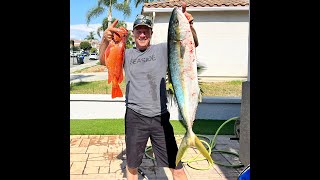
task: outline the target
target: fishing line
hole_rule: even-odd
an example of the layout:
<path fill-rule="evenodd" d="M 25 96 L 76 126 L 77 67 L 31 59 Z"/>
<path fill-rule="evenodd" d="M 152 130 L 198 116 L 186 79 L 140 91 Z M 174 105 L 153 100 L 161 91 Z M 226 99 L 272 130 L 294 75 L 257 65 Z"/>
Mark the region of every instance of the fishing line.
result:
<path fill-rule="evenodd" d="M 212 153 L 224 153 L 236 156 L 237 157 L 239 157 L 239 154 L 235 152 L 228 151 L 222 150 L 214 150 L 214 149 L 216 145 L 216 138 L 219 132 L 222 128 L 223 126 L 232 121 L 235 121 L 235 124 L 237 124 L 239 120 L 239 117 L 234 117 L 227 120 L 219 126 L 213 138 L 210 141 L 210 138 L 204 135 L 198 135 L 196 136 L 201 137 L 208 140 L 207 141 L 200 139 L 202 140 L 200 140 L 207 148 L 208 152 L 211 156 Z M 205 157 L 200 158 L 198 157 L 202 154 L 198 154 L 198 155 L 194 157 L 189 159 L 184 159 L 182 156 L 181 162 L 183 163 L 187 163 L 188 166 L 194 169 L 201 170 L 206 170 L 210 169 L 213 165 L 214 164 L 210 164 Z M 219 165 L 227 167 L 231 167 L 236 168 L 245 166 L 240 162 L 239 164 L 226 164 L 215 161 L 214 162 L 214 163 Z M 191 164 L 200 161 L 202 161 L 205 160 L 208 162 L 208 167 L 199 167 Z M 146 146 L 145 151 L 146 158 L 147 157 L 151 159 L 154 160 L 156 159 L 148 153 L 151 149 L 152 151 L 152 146 Z M 209 141 L 209 143 L 207 142 L 208 141 Z"/>

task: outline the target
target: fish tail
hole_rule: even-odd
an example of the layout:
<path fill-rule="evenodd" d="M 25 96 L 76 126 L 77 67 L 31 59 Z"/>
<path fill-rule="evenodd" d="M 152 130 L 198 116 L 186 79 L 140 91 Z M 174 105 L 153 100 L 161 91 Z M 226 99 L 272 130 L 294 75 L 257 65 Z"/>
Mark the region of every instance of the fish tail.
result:
<path fill-rule="evenodd" d="M 210 164 L 213 164 L 213 162 L 212 158 L 205 147 L 204 146 L 197 136 L 195 135 L 194 141 L 195 139 L 195 145 L 202 155 L 208 160 Z"/>
<path fill-rule="evenodd" d="M 182 140 L 178 151 L 176 157 L 176 164 L 177 166 L 179 162 L 182 158 L 186 150 L 190 147 L 195 146 L 200 152 L 208 161 L 211 164 L 213 164 L 213 161 L 210 155 L 207 150 L 199 139 L 193 132 L 191 133 L 187 132 L 184 136 Z"/>
<path fill-rule="evenodd" d="M 120 87 L 118 83 L 114 83 L 112 86 L 112 98 L 119 97 L 123 97 L 123 94 Z"/>

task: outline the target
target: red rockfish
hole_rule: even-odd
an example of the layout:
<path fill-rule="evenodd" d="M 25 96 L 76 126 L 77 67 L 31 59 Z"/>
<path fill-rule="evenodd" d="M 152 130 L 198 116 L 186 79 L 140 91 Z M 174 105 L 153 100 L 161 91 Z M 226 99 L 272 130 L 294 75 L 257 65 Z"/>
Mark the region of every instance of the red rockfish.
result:
<path fill-rule="evenodd" d="M 123 97 L 123 94 L 121 89 L 119 85 L 123 80 L 123 66 L 125 49 L 126 45 L 126 41 L 128 34 L 128 30 L 123 27 L 118 27 L 120 28 L 115 28 L 113 39 L 110 41 L 108 46 L 104 53 L 105 63 L 108 70 L 108 83 L 109 85 L 111 81 L 112 83 L 112 90 L 111 97 L 114 98 L 119 97 Z"/>

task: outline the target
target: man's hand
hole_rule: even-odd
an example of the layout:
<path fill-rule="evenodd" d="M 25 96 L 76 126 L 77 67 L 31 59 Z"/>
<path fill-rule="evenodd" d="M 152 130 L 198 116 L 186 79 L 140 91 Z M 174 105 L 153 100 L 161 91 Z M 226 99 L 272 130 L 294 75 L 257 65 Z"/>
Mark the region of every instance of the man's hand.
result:
<path fill-rule="evenodd" d="M 116 32 L 117 31 L 117 27 L 116 29 L 115 27 L 118 22 L 118 20 L 116 20 L 104 31 L 103 35 L 103 39 L 102 37 L 103 41 L 105 41 L 110 42 L 113 38 L 113 32 Z"/>
<path fill-rule="evenodd" d="M 186 11 L 186 3 L 184 2 L 181 3 L 182 9 L 182 11 L 185 15 L 191 26 L 192 26 L 193 22 L 193 18 L 191 14 Z"/>
<path fill-rule="evenodd" d="M 199 44 L 196 32 L 193 26 L 193 21 L 194 19 L 192 15 L 186 11 L 186 4 L 184 1 L 181 3 L 182 11 L 186 17 L 189 22 L 191 31 L 192 31 L 193 36 L 195 45 L 196 48 Z"/>

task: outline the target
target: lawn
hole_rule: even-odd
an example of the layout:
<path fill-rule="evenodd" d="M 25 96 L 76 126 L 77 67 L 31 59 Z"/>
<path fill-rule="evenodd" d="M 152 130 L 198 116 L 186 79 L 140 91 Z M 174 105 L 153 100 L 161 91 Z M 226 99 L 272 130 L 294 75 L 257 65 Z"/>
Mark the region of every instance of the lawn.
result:
<path fill-rule="evenodd" d="M 92 119 L 82 120 L 70 119 L 70 135 L 107 135 L 124 134 L 124 119 Z M 242 93 L 242 81 L 238 80 L 236 81 L 214 82 L 199 82 L 200 87 L 203 92 L 202 96 L 236 96 L 241 97 Z M 84 82 L 70 83 L 70 94 L 111 94 L 111 84 L 108 84 L 107 79 L 102 81 Z M 214 135 L 217 130 L 226 120 L 196 120 L 193 125 L 193 129 L 196 134 L 201 134 Z M 230 135 L 234 134 L 234 121 L 232 121 L 224 125 L 219 132 L 219 135 Z M 171 120 L 170 122 L 174 128 L 175 134 L 185 134 L 185 129 L 181 123 L 181 121 Z M 85 72 L 98 71 L 98 72 L 105 71 L 104 67 L 98 65 L 88 69 L 84 69 L 75 73 Z M 125 93 L 125 80 L 119 85 L 123 93 Z"/>
<path fill-rule="evenodd" d="M 80 120 L 72 119 L 70 122 L 70 135 L 124 135 L 124 119 L 91 119 L 83 120 L 85 119 Z M 226 120 L 199 120 L 194 121 L 193 127 L 193 131 L 197 134 L 214 135 L 218 129 Z M 231 121 L 222 126 L 218 134 L 221 135 L 234 135 L 234 121 Z M 182 124 L 182 121 L 174 120 L 169 120 L 174 129 L 175 134 L 185 134 L 186 130 Z"/>
<path fill-rule="evenodd" d="M 238 80 L 234 81 L 216 82 L 200 82 L 199 85 L 203 92 L 202 96 L 236 96 L 240 97 L 242 94 L 242 81 Z M 83 82 L 71 83 L 70 86 L 70 94 L 110 94 L 111 92 L 111 84 L 108 84 L 107 80 L 101 80 L 103 81 Z M 125 81 L 123 81 L 120 85 L 120 87 L 123 93 L 125 93 Z"/>

